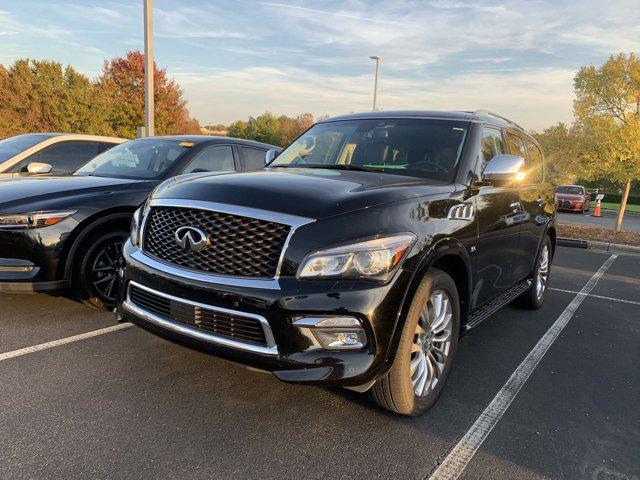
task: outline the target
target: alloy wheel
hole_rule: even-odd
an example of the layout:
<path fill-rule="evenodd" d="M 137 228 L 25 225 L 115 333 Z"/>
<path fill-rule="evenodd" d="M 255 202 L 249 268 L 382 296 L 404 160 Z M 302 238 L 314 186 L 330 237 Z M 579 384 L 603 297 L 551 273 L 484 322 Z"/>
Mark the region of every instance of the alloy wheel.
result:
<path fill-rule="evenodd" d="M 452 332 L 452 303 L 448 294 L 442 290 L 437 290 L 431 294 L 422 311 L 414 333 L 411 356 L 410 367 L 411 382 L 415 393 L 418 397 L 424 397 L 433 391 L 442 377 L 451 348 Z"/>
<path fill-rule="evenodd" d="M 113 304 L 117 293 L 119 262 L 124 242 L 122 239 L 115 239 L 104 244 L 97 253 L 91 266 L 90 275 L 90 283 L 95 293 L 102 302 L 109 304 Z"/>
<path fill-rule="evenodd" d="M 538 299 L 542 298 L 547 286 L 549 271 L 549 250 L 548 245 L 544 244 L 541 252 L 539 262 L 535 288 L 536 288 L 536 295 Z"/>

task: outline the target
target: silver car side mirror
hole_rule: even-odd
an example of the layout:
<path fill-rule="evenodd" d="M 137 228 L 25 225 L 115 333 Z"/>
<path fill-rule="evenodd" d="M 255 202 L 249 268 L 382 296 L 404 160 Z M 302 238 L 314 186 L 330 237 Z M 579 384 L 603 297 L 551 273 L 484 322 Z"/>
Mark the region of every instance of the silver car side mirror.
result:
<path fill-rule="evenodd" d="M 38 162 L 32 162 L 27 165 L 27 170 L 29 173 L 36 174 L 47 174 L 51 172 L 52 168 L 50 164 Z"/>
<path fill-rule="evenodd" d="M 504 154 L 498 154 L 489 161 L 482 173 L 482 180 L 488 182 L 499 182 L 520 181 L 525 178 L 525 174 L 524 170 L 525 162 L 524 158 L 516 155 Z"/>
<path fill-rule="evenodd" d="M 265 164 L 268 164 L 275 159 L 280 152 L 280 150 L 276 149 L 271 149 L 266 152 L 265 159 Z"/>

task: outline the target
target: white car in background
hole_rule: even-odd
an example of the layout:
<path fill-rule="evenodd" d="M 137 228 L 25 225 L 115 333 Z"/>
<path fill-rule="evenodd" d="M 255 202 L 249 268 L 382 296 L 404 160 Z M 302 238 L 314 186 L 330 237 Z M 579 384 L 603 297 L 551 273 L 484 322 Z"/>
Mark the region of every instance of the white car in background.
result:
<path fill-rule="evenodd" d="M 17 176 L 21 174 L 67 174 L 72 172 L 94 157 L 118 144 L 125 142 L 127 139 L 112 137 L 77 134 L 47 133 L 34 133 L 14 136 L 0 141 L 0 177 Z"/>

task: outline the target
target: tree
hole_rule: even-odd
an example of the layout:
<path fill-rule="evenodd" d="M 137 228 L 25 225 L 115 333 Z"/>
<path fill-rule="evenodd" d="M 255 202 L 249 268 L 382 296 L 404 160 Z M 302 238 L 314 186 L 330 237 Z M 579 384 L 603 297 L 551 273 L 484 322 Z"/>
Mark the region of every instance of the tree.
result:
<path fill-rule="evenodd" d="M 0 65 L 0 132 L 0 138 L 29 132 L 55 132 L 101 134 L 110 134 L 111 130 L 107 121 L 106 98 L 90 79 L 74 70 L 71 66 L 63 67 L 59 62 L 19 59 L 7 68 Z"/>
<path fill-rule="evenodd" d="M 559 123 L 547 128 L 541 133 L 531 132 L 540 144 L 545 155 L 545 176 L 551 183 L 555 185 L 567 183 L 574 183 L 576 180 L 576 160 L 574 148 L 574 138 L 575 132 L 564 123 L 560 122 Z"/>
<path fill-rule="evenodd" d="M 587 179 L 605 177 L 625 185 L 624 192 L 618 215 L 616 230 L 620 231 L 632 179 L 640 178 L 640 59 L 633 53 L 627 55 L 621 53 L 616 56 L 612 56 L 600 67 L 588 66 L 582 67 L 574 78 L 574 87 L 576 95 L 574 106 L 576 141 L 575 145 L 581 168 L 581 176 Z"/>
<path fill-rule="evenodd" d="M 109 61 L 105 61 L 102 74 L 98 80 L 99 88 L 108 100 L 108 121 L 117 136 L 134 137 L 136 126 L 144 124 L 144 55 L 139 51 L 129 51 L 124 58 L 119 57 Z M 200 127 L 197 121 L 191 117 L 186 107 L 186 100 L 182 99 L 183 90 L 174 80 L 169 78 L 165 69 L 159 69 L 154 62 L 154 73 L 155 131 L 157 135 L 200 133 Z"/>
<path fill-rule="evenodd" d="M 287 146 L 296 138 L 310 127 L 314 122 L 313 117 L 310 113 L 306 113 L 293 117 L 288 117 L 284 115 L 277 117 L 268 111 L 257 117 L 251 117 L 246 121 L 239 120 L 231 124 L 228 129 L 228 135 L 234 137 L 254 140 L 280 146 Z"/>

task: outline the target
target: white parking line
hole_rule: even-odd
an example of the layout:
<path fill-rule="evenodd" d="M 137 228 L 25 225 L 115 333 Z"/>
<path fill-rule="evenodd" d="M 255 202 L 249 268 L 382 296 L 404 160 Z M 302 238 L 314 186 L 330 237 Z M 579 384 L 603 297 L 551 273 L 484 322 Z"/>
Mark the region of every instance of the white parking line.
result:
<path fill-rule="evenodd" d="M 131 327 L 134 324 L 128 323 L 122 323 L 117 325 L 80 334 L 40 344 L 0 354 L 0 361 L 2 361 L 24 355 L 55 347 L 102 335 Z"/>
<path fill-rule="evenodd" d="M 589 280 L 529 353 L 489 404 L 462 438 L 446 456 L 439 466 L 430 475 L 429 480 L 455 480 L 460 476 L 476 452 L 493 429 L 513 401 L 524 384 L 550 347 L 573 316 L 577 309 L 605 272 L 618 256 L 612 254 Z"/>
<path fill-rule="evenodd" d="M 595 298 L 619 302 L 637 305 L 640 305 L 640 302 L 627 300 L 611 297 L 598 295 L 589 293 L 590 294 L 584 294 L 584 293 L 571 290 L 556 288 L 552 288 L 548 289 L 551 290 L 565 293 L 569 293 L 579 295 L 583 295 Z"/>

